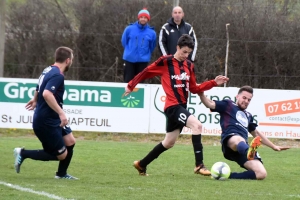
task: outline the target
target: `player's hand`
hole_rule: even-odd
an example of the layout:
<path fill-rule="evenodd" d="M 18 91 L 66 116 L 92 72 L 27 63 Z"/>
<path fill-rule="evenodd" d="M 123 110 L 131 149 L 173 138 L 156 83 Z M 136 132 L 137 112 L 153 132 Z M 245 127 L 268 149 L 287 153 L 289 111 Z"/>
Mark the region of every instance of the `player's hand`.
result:
<path fill-rule="evenodd" d="M 274 146 L 272 149 L 275 151 L 280 151 L 290 149 L 290 147 Z"/>
<path fill-rule="evenodd" d="M 59 115 L 59 117 L 61 121 L 60 127 L 63 127 L 67 125 L 68 123 L 67 117 L 66 116 L 64 112 L 61 112 Z"/>
<path fill-rule="evenodd" d="M 215 82 L 219 85 L 226 83 L 229 81 L 229 78 L 225 76 L 220 75 L 215 78 Z"/>
<path fill-rule="evenodd" d="M 37 102 L 35 100 L 31 99 L 25 106 L 26 109 L 30 111 L 35 109 Z"/>
<path fill-rule="evenodd" d="M 122 97 L 125 96 L 126 96 L 132 92 L 130 89 L 129 90 L 127 86 L 125 89 L 124 95 L 123 93 Z"/>

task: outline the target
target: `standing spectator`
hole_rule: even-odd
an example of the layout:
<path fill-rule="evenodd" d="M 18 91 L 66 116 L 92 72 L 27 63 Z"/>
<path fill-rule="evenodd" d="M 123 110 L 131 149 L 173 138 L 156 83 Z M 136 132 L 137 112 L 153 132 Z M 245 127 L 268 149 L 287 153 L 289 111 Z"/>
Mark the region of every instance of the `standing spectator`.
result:
<path fill-rule="evenodd" d="M 153 52 L 156 46 L 156 33 L 154 30 L 154 28 L 149 26 L 148 23 L 150 20 L 150 14 L 147 9 L 143 8 L 138 14 L 138 20 L 134 23 L 127 26 L 123 33 L 122 38 L 122 45 L 124 48 L 123 58 L 124 62 L 124 82 L 127 83 L 135 77 L 135 76 L 146 68 L 150 60 L 152 52 Z"/>
<path fill-rule="evenodd" d="M 193 61 L 194 63 L 198 44 L 195 33 L 193 27 L 188 23 L 183 20 L 184 14 L 183 10 L 181 7 L 177 6 L 173 8 L 172 14 L 172 18 L 169 19 L 166 24 L 163 25 L 160 32 L 159 37 L 159 46 L 160 50 L 162 53 L 162 55 L 170 55 L 170 54 L 174 55 L 176 51 L 177 42 L 180 37 L 184 34 L 188 34 L 189 35 L 193 38 L 195 45 L 195 46 L 192 52 L 189 56 L 188 58 L 192 61 Z"/>

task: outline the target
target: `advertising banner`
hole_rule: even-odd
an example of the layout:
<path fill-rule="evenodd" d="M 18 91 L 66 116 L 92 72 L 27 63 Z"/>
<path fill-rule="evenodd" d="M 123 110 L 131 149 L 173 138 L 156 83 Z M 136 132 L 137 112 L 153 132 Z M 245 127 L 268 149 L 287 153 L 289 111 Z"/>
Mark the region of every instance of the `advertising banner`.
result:
<path fill-rule="evenodd" d="M 300 92 L 291 90 L 278 90 L 254 89 L 254 94 L 247 111 L 251 113 L 254 118 L 254 122 L 258 124 L 257 129 L 263 133 L 268 137 L 277 138 L 289 138 L 300 139 Z M 187 109 L 203 124 L 203 135 L 215 135 L 217 136 L 221 134 L 221 129 L 219 124 L 220 120 L 219 114 L 215 112 L 212 112 L 202 104 L 198 95 L 194 94 L 189 94 L 189 97 Z M 151 104 L 150 115 L 151 115 L 149 133 L 165 133 L 165 129 L 166 119 L 163 113 L 163 111 L 165 100 L 165 93 L 160 85 L 154 85 L 151 89 L 151 100 L 153 103 Z M 205 92 L 205 95 L 212 100 L 218 100 L 230 99 L 236 102 L 236 96 L 238 92 L 239 88 L 229 87 L 230 88 L 217 87 Z M 184 128 L 181 134 L 191 134 L 191 130 L 188 128 Z"/>
<path fill-rule="evenodd" d="M 108 132 L 121 132 L 144 133 L 148 133 L 149 110 L 150 88 L 146 85 L 142 85 L 136 89 L 128 96 L 122 97 L 126 84 L 120 83 L 104 83 L 77 81 L 65 81 L 66 86 L 64 96 L 64 103 L 63 108 L 69 120 L 69 124 L 73 130 Z M 36 79 L 0 79 L 0 127 L 5 128 L 32 128 L 33 111 L 27 111 L 25 108 L 26 103 L 33 97 L 37 83 Z"/>

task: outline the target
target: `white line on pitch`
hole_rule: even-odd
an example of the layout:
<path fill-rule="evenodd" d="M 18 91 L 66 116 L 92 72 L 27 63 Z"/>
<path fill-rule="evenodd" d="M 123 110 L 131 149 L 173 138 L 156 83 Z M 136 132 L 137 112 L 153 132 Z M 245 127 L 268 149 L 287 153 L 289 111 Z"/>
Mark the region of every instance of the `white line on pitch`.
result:
<path fill-rule="evenodd" d="M 25 192 L 27 192 L 43 196 L 45 196 L 51 199 L 61 200 L 65 200 L 65 198 L 57 196 L 53 194 L 48 193 L 43 191 L 36 191 L 29 188 L 25 188 L 18 185 L 16 185 L 0 181 L 0 185 L 2 185 L 13 188 L 14 189 L 19 190 Z"/>

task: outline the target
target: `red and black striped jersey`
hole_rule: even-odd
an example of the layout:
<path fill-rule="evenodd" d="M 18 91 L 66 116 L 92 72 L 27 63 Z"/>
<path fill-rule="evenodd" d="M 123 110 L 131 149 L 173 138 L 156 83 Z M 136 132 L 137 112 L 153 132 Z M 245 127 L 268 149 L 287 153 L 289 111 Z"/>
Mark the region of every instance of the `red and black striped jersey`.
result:
<path fill-rule="evenodd" d="M 132 91 L 139 82 L 148 78 L 151 78 L 155 76 L 161 76 L 161 83 L 164 90 L 166 94 L 166 100 L 164 110 L 169 107 L 174 105 L 183 104 L 187 104 L 188 94 L 189 91 L 194 94 L 206 91 L 217 85 L 217 84 L 214 80 L 206 81 L 199 85 L 196 82 L 195 74 L 194 69 L 194 64 L 188 60 L 180 61 L 176 60 L 172 54 L 167 56 L 163 56 L 150 65 L 132 79 L 127 85 L 128 89 Z"/>

